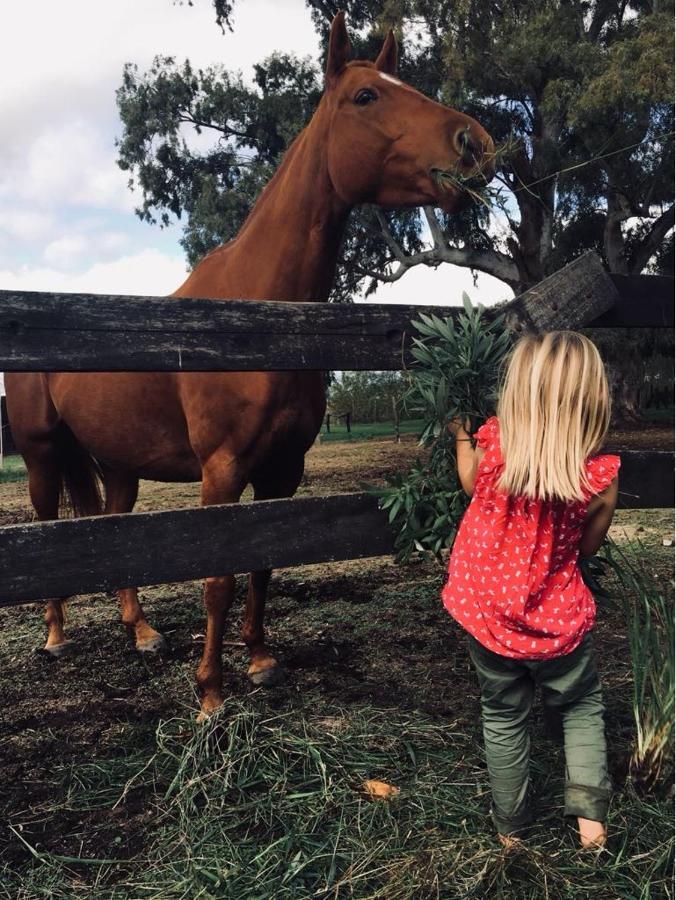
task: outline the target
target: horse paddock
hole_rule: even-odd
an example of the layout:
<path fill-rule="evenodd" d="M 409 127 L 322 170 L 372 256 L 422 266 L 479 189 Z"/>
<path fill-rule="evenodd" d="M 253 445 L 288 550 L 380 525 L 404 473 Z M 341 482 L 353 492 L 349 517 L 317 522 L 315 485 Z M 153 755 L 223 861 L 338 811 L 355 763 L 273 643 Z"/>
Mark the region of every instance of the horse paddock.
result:
<path fill-rule="evenodd" d="M 557 798 L 524 850 L 508 855 L 498 848 L 487 816 L 488 785 L 481 753 L 478 694 L 461 635 L 437 601 L 443 572 L 430 562 L 398 566 L 383 558 L 284 569 L 274 575 L 269 611 L 269 639 L 286 671 L 286 683 L 272 689 L 253 688 L 246 676 L 246 652 L 238 628 L 246 580 L 239 578 L 237 604 L 224 645 L 226 707 L 205 726 L 196 726 L 194 676 L 204 642 L 200 582 L 170 584 L 142 590 L 149 619 L 167 635 L 170 649 L 162 656 L 139 655 L 119 624 L 112 594 L 78 598 L 69 603 L 70 632 L 78 652 L 58 661 L 36 652 L 43 642 L 42 610 L 38 604 L 0 610 L 0 763 L 4 776 L 0 815 L 12 826 L 0 849 L 0 897 L 52 897 L 415 898 L 432 897 L 670 897 L 671 801 L 667 798 L 639 799 L 625 777 L 633 731 L 630 663 L 623 612 L 610 604 L 599 606 L 598 653 L 605 688 L 611 767 L 617 790 L 609 823 L 610 852 L 605 861 L 582 856 L 561 820 L 563 760 L 561 749 L 536 715 L 533 754 L 536 794 L 545 790 Z M 406 467 L 419 451 L 413 439 L 316 445 L 310 452 L 300 494 L 348 491 Z M 646 567 L 667 586 L 674 551 L 661 543 L 674 529 L 669 510 L 631 510 L 618 513 L 611 535 L 619 542 L 638 536 L 647 554 Z M 194 505 L 198 486 L 143 483 L 139 509 Z M 0 484 L 0 523 L 7 524 L 31 518 L 25 481 Z M 401 792 L 390 801 L 371 800 L 362 789 L 367 778 L 395 785 Z M 644 437 L 651 447 L 670 446 L 670 430 L 657 428 Z M 635 448 L 639 436 L 618 433 L 615 445 Z"/>

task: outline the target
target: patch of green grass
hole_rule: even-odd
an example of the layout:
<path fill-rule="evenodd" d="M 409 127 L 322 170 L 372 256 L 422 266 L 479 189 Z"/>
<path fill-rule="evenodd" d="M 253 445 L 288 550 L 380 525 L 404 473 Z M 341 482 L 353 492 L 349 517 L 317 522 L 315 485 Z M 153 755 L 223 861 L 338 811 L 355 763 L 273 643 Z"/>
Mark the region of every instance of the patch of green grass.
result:
<path fill-rule="evenodd" d="M 0 483 L 18 482 L 26 479 L 26 470 L 24 462 L 21 456 L 17 455 L 13 455 L 3 457 L 3 463 L 0 469 Z"/>
<path fill-rule="evenodd" d="M 324 427 L 321 432 L 321 443 L 328 442 L 353 441 L 375 439 L 394 438 L 395 434 L 394 422 L 386 422 L 362 423 L 352 423 L 349 435 L 343 422 L 331 424 L 331 432 L 327 434 Z M 424 425 L 424 421 L 418 418 L 413 420 L 402 420 L 400 424 L 400 434 L 420 434 Z"/>

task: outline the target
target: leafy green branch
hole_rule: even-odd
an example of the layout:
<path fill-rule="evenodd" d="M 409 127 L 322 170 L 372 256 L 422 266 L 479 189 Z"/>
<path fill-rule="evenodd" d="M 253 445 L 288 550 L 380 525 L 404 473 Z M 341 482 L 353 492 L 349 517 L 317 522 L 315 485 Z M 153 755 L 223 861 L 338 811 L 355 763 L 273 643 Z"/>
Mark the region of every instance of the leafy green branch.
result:
<path fill-rule="evenodd" d="M 456 317 L 443 318 L 422 314 L 412 324 L 419 336 L 413 338 L 411 352 L 414 361 L 407 373 L 409 384 L 404 400 L 404 405 L 423 411 L 424 423 L 419 445 L 429 451 L 426 460 L 417 459 L 409 473 L 390 477 L 388 488 L 372 490 L 379 496 L 380 507 L 388 512 L 389 522 L 396 526 L 395 548 L 397 561 L 406 562 L 416 553 L 430 554 L 440 562 L 443 550 L 451 547 L 468 501 L 458 479 L 454 441 L 447 428 L 453 418 L 470 419 L 474 428 L 495 412 L 500 369 L 511 342 L 511 336 L 500 317 L 487 321 L 482 307 L 472 308 L 469 298 L 463 293 L 464 310 Z"/>

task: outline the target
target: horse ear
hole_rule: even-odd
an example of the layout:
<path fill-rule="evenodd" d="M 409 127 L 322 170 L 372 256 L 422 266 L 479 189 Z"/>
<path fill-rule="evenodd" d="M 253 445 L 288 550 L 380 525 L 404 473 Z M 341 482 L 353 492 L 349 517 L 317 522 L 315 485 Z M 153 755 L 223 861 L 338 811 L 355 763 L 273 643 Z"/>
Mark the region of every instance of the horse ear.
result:
<path fill-rule="evenodd" d="M 345 12 L 341 10 L 337 13 L 332 22 L 329 39 L 326 69 L 326 84 L 331 84 L 343 70 L 349 58 L 351 48 L 345 24 Z"/>
<path fill-rule="evenodd" d="M 390 75 L 395 75 L 397 70 L 398 54 L 397 42 L 393 31 L 390 29 L 375 63 L 376 68 L 380 71 Z"/>

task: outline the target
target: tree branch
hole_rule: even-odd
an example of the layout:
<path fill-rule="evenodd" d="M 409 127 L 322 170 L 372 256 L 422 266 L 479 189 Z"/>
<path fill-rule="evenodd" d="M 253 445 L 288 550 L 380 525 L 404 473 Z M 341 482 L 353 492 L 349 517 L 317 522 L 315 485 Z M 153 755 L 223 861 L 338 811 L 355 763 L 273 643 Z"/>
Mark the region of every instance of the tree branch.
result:
<path fill-rule="evenodd" d="M 186 124 L 190 124 L 197 128 L 205 128 L 219 131 L 223 135 L 233 136 L 252 141 L 257 140 L 248 134 L 237 131 L 226 125 L 218 125 L 211 122 L 200 120 L 189 114 L 185 114 L 178 117 L 180 122 Z"/>
<path fill-rule="evenodd" d="M 386 217 L 380 208 L 376 208 L 374 213 L 379 224 L 382 235 L 391 252 L 400 263 L 403 263 L 407 257 L 402 249 L 395 239 L 390 230 Z"/>
<path fill-rule="evenodd" d="M 674 227 L 675 215 L 673 204 L 655 220 L 650 231 L 633 253 L 629 262 L 629 274 L 640 274 L 659 247 L 669 231 Z"/>
<path fill-rule="evenodd" d="M 519 284 L 519 273 L 516 265 L 510 256 L 497 251 L 475 250 L 468 248 L 451 247 L 446 244 L 413 254 L 397 257 L 398 264 L 392 272 L 380 272 L 356 266 L 359 273 L 385 283 L 395 283 L 410 269 L 418 265 L 436 267 L 444 262 L 484 272 L 506 282 L 509 286 L 514 287 Z"/>
<path fill-rule="evenodd" d="M 434 208 L 430 206 L 424 206 L 423 209 L 433 240 L 435 248 L 440 249 L 444 248 L 449 244 L 436 216 L 434 212 Z"/>

